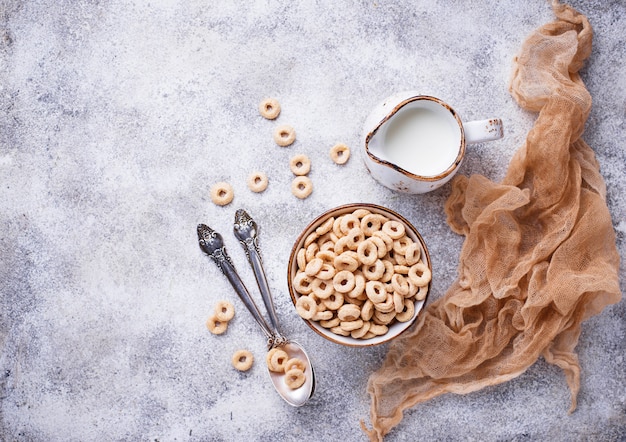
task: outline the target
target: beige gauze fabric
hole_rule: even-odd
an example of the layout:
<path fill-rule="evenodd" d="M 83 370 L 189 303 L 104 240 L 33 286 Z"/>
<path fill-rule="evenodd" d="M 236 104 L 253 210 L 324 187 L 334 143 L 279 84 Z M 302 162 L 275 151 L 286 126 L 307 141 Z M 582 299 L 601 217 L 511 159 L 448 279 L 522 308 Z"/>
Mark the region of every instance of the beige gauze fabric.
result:
<path fill-rule="evenodd" d="M 371 399 L 371 429 L 360 423 L 371 440 L 380 440 L 401 421 L 405 409 L 447 392 L 464 394 L 509 380 L 521 374 L 541 356 L 563 369 L 571 392 L 571 411 L 575 410 L 580 381 L 580 369 L 575 349 L 583 321 L 622 299 L 618 280 L 619 260 L 611 218 L 605 200 L 605 185 L 593 152 L 581 137 L 591 106 L 591 97 L 577 73 L 591 53 L 592 31 L 587 18 L 569 7 L 556 2 L 552 4 L 557 20 L 541 27 L 526 39 L 515 62 L 510 91 L 521 107 L 540 113 L 525 142 L 513 157 L 503 182 L 499 184 L 477 175 L 455 178 L 445 209 L 451 229 L 466 237 L 459 259 L 458 277 L 446 293 L 423 311 L 415 326 L 391 344 L 381 368 L 372 374 L 367 385 Z"/>

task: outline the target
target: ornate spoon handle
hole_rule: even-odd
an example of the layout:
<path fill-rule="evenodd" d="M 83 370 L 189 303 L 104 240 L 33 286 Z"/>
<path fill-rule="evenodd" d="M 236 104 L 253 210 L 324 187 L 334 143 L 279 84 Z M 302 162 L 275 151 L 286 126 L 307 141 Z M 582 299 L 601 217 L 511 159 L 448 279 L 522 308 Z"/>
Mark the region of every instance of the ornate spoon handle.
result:
<path fill-rule="evenodd" d="M 270 343 L 275 342 L 275 337 L 273 332 L 267 324 L 240 277 L 236 271 L 231 259 L 227 253 L 224 245 L 222 236 L 220 234 L 204 224 L 199 224 L 197 230 L 200 248 L 213 260 L 227 278 L 248 310 L 252 315 L 263 331 Z"/>
<path fill-rule="evenodd" d="M 270 324 L 277 340 L 277 344 L 282 341 L 286 341 L 279 329 L 279 324 L 273 300 L 263 266 L 257 239 L 258 237 L 258 228 L 256 223 L 245 210 L 240 209 L 235 213 L 234 233 L 242 245 L 253 270 L 264 303 L 269 316 Z"/>

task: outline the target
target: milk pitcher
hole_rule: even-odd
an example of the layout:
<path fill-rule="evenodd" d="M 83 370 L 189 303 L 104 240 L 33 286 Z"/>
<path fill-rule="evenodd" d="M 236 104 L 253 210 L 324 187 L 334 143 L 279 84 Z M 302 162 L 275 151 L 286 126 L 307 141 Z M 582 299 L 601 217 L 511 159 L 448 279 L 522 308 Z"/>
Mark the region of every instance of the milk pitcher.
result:
<path fill-rule="evenodd" d="M 362 143 L 366 167 L 374 178 L 386 187 L 401 192 L 413 194 L 426 193 L 442 186 L 451 179 L 460 167 L 466 151 L 466 144 L 479 143 L 496 140 L 503 137 L 503 127 L 501 119 L 495 118 L 463 123 L 452 107 L 438 98 L 409 91 L 390 96 L 374 108 L 365 123 Z"/>

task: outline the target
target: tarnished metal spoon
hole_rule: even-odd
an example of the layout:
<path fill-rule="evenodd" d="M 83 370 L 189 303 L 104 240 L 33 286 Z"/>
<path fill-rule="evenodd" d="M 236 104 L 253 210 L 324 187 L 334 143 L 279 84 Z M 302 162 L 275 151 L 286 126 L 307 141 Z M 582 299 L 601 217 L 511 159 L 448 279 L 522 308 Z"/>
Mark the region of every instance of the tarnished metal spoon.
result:
<path fill-rule="evenodd" d="M 291 389 L 285 384 L 284 374 L 276 373 L 268 369 L 271 381 L 279 394 L 290 405 L 298 407 L 304 405 L 313 394 L 315 386 L 315 376 L 309 357 L 303 348 L 298 344 L 285 338 L 279 330 L 278 321 L 273 302 L 262 265 L 256 238 L 257 232 L 256 223 L 243 211 L 238 211 L 235 220 L 235 234 L 240 241 L 252 266 L 265 305 L 270 319 L 270 326 L 265 320 L 236 270 L 231 259 L 227 253 L 222 236 L 208 226 L 203 224 L 198 225 L 197 230 L 200 248 L 213 260 L 228 279 L 247 309 L 252 315 L 261 328 L 267 339 L 269 352 L 272 348 L 279 347 L 285 350 L 291 358 L 296 357 L 302 360 L 305 364 L 305 383 L 297 389 Z"/>

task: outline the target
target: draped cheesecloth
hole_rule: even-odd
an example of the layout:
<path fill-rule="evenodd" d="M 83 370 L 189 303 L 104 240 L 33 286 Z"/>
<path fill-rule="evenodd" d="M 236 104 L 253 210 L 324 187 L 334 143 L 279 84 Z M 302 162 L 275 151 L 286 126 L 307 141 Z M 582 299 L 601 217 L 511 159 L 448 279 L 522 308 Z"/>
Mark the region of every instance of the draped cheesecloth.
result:
<path fill-rule="evenodd" d="M 478 175 L 455 178 L 445 209 L 451 229 L 466 237 L 461 252 L 457 279 L 443 296 L 428 306 L 412 329 L 391 345 L 381 368 L 372 374 L 367 385 L 371 399 L 371 430 L 361 425 L 371 440 L 379 440 L 401 421 L 405 409 L 447 392 L 463 394 L 509 380 L 521 374 L 541 356 L 564 371 L 571 393 L 571 412 L 576 407 L 580 370 L 575 349 L 583 321 L 621 298 L 618 279 L 619 260 L 611 218 L 605 200 L 605 185 L 592 149 L 580 138 L 591 107 L 591 97 L 577 73 L 591 52 L 592 30 L 586 17 L 567 6 L 553 2 L 556 21 L 541 27 L 526 39 L 515 62 L 510 92 L 522 108 L 540 113 L 525 142 L 513 157 L 504 180 L 498 184 Z"/>

